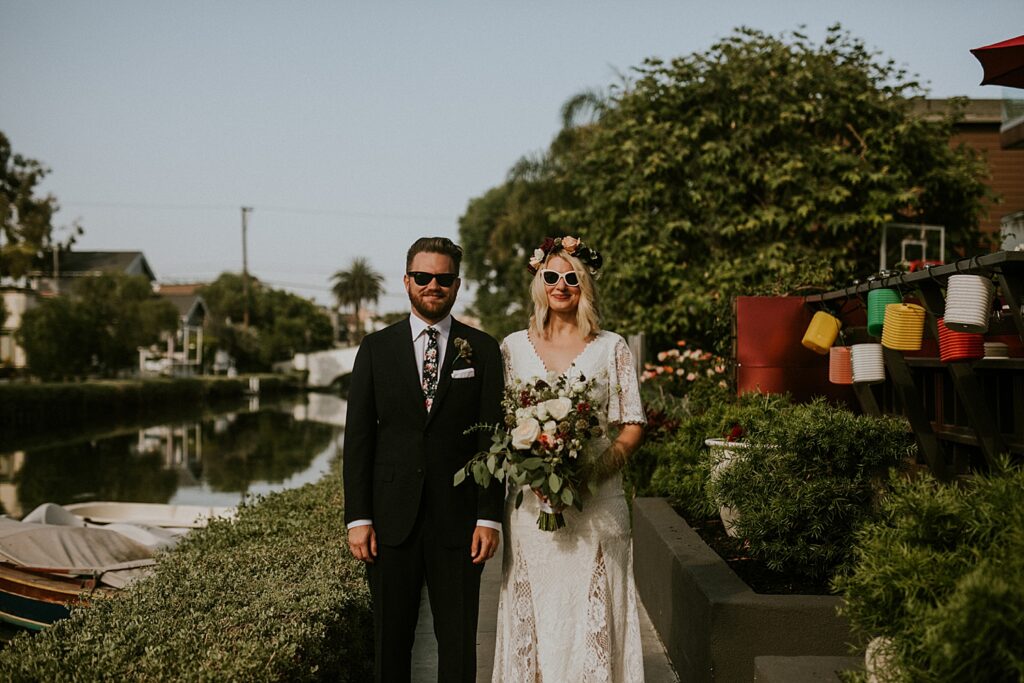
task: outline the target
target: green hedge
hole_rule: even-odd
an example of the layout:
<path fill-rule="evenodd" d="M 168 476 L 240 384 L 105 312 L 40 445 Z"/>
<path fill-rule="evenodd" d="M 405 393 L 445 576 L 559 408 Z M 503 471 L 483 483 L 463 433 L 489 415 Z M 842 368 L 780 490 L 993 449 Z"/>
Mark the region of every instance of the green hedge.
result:
<path fill-rule="evenodd" d="M 726 437 L 737 424 L 746 432 L 755 431 L 791 403 L 785 395 L 766 395 L 750 392 L 738 398 L 727 389 L 719 387 L 716 380 L 705 380 L 694 384 L 691 391 L 683 398 L 666 395 L 644 383 L 644 401 L 648 411 L 648 425 L 645 443 L 630 459 L 626 477 L 639 495 L 667 497 L 672 505 L 690 519 L 703 519 L 718 514 L 718 505 L 711 500 L 707 488 L 711 464 L 705 439 Z"/>
<path fill-rule="evenodd" d="M 787 396 L 747 393 L 737 398 L 706 384 L 697 386 L 682 399 L 648 392 L 646 397 L 649 415 L 648 440 L 631 460 L 627 477 L 639 495 L 664 496 L 687 518 L 696 521 L 718 516 L 719 505 L 729 505 L 742 513 L 736 528 L 750 556 L 763 561 L 771 570 L 816 579 L 828 578 L 850 562 L 853 532 L 874 515 L 874 503 L 886 480 L 887 469 L 913 459 L 917 451 L 904 419 L 860 416 L 820 399 L 805 405 L 793 404 Z M 704 440 L 725 437 L 731 433 L 749 446 L 737 452 L 739 457 L 712 483 L 713 456 Z"/>
<path fill-rule="evenodd" d="M 218 400 L 242 397 L 248 388 L 249 378 L 198 377 L 194 378 L 93 381 L 78 383 L 0 383 L 0 427 L 25 431 L 43 428 L 50 430 L 87 424 L 107 423 L 140 418 L 172 408 L 182 408 Z M 277 375 L 260 375 L 260 395 L 273 395 L 298 391 L 301 387 L 293 378 Z"/>
<path fill-rule="evenodd" d="M 751 556 L 763 560 L 769 568 L 816 578 L 830 577 L 851 562 L 854 531 L 872 518 L 890 468 L 907 466 L 916 456 L 916 447 L 905 418 L 861 416 L 819 398 L 808 404 L 786 406 L 745 436 L 748 445 L 708 488 L 711 499 L 741 511 L 735 529 L 746 542 Z"/>
<path fill-rule="evenodd" d="M 1003 465 L 1003 473 L 975 476 L 965 482 L 941 485 L 929 476 L 913 481 L 893 480 L 894 491 L 884 499 L 880 517 L 857 534 L 855 570 L 834 582 L 845 595 L 844 611 L 856 629 L 865 636 L 888 638 L 883 650 L 893 663 L 891 681 L 958 681 L 1015 682 L 1024 680 L 1024 469 Z"/>
<path fill-rule="evenodd" d="M 373 650 L 370 599 L 363 566 L 346 553 L 340 477 L 336 471 L 315 484 L 275 494 L 242 509 L 236 522 L 218 521 L 192 534 L 176 549 L 162 557 L 156 574 L 113 599 L 98 601 L 38 635 L 18 635 L 0 654 L 0 678 L 13 681 L 192 680 L 296 681 L 311 680 L 363 681 L 372 679 Z"/>

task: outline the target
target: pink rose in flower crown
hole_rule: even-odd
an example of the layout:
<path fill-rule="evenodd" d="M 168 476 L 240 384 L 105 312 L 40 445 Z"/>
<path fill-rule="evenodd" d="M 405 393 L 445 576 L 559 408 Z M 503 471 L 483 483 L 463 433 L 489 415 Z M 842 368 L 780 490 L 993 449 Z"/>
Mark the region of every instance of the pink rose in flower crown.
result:
<path fill-rule="evenodd" d="M 572 236 L 566 236 L 561 239 L 561 244 L 563 248 L 568 254 L 573 255 L 579 245 L 579 240 Z"/>

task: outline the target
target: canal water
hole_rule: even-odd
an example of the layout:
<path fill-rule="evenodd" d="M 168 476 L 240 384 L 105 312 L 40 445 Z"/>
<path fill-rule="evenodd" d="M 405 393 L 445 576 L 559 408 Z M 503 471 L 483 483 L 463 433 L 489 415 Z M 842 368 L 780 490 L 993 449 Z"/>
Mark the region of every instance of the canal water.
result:
<path fill-rule="evenodd" d="M 55 438 L 33 437 L 28 447 L 9 449 L 4 444 L 17 443 L 17 435 L 0 440 L 0 513 L 19 519 L 47 501 L 62 504 L 93 501 L 105 501 L 234 506 L 250 496 L 297 487 L 321 479 L 341 452 L 346 403 L 338 396 L 314 393 L 284 402 L 267 403 L 254 398 L 209 412 L 186 414 L 160 424 L 125 425 L 97 434 Z M 0 647 L 21 630 L 0 621 Z"/>
<path fill-rule="evenodd" d="M 340 454 L 345 410 L 345 400 L 333 395 L 313 394 L 287 402 L 267 404 L 255 398 L 208 414 L 192 415 L 154 425 L 125 425 L 101 435 L 64 438 L 50 442 L 34 439 L 30 447 L 8 451 L 0 441 L 0 512 L 19 519 L 46 501 L 61 504 L 91 501 L 108 501 L 235 506 L 248 496 L 292 488 L 320 479 L 329 469 L 332 461 Z"/>

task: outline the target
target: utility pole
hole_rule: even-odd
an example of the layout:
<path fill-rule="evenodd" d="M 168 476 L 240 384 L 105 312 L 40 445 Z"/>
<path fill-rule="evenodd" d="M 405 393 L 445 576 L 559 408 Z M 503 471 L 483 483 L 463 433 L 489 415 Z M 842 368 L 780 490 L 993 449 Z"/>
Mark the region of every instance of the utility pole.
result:
<path fill-rule="evenodd" d="M 242 227 L 242 244 L 243 266 L 243 302 L 244 306 L 243 321 L 243 325 L 244 329 L 248 330 L 250 318 L 249 303 L 249 277 L 247 263 L 247 218 L 253 207 L 241 207 Z"/>

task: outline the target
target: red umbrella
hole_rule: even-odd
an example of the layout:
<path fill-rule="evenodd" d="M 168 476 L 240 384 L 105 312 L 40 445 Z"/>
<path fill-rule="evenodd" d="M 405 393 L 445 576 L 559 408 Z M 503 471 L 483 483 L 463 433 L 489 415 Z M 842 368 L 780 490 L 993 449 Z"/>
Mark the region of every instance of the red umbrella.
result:
<path fill-rule="evenodd" d="M 990 45 L 970 50 L 983 66 L 984 76 L 981 85 L 993 84 L 1020 88 L 1024 88 L 1024 35 Z"/>

